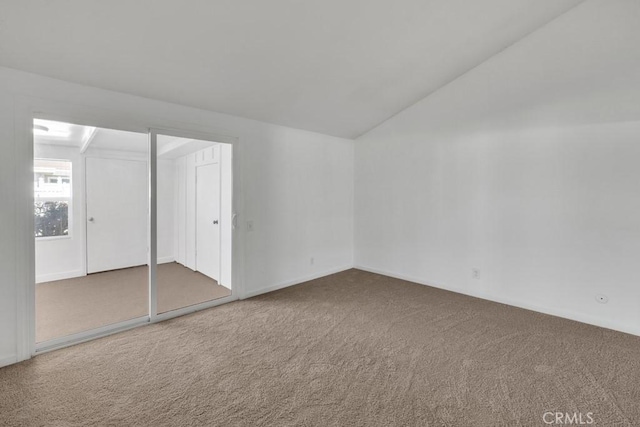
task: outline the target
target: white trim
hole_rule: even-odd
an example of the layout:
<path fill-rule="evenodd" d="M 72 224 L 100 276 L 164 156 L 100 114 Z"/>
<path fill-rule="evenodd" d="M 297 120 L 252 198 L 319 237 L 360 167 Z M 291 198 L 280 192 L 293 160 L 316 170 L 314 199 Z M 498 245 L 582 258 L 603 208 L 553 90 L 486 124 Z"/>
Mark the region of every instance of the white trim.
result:
<path fill-rule="evenodd" d="M 217 133 L 210 133 L 207 131 L 194 131 L 161 126 L 159 127 L 155 126 L 150 129 L 156 133 L 156 135 L 160 134 L 164 136 L 169 136 L 177 138 L 193 139 L 198 140 L 207 141 L 215 143 L 227 143 L 233 145 L 238 142 L 238 138 L 227 134 Z"/>
<path fill-rule="evenodd" d="M 86 152 L 90 145 L 93 141 L 94 140 L 97 133 L 97 127 L 92 127 L 92 128 L 89 134 L 83 142 L 80 149 L 80 154 L 84 154 Z"/>
<path fill-rule="evenodd" d="M 279 284 L 266 287 L 256 290 L 244 293 L 240 299 L 245 299 L 257 296 L 263 294 L 271 292 L 288 287 L 300 284 L 312 280 L 324 277 L 352 269 L 353 267 L 352 265 L 348 265 L 337 268 L 326 270 L 322 272 L 313 274 L 295 279 L 286 281 Z"/>
<path fill-rule="evenodd" d="M 18 359 L 16 355 L 12 355 L 14 356 L 9 356 L 0 358 L 0 368 L 13 364 L 17 363 L 18 361 Z"/>
<path fill-rule="evenodd" d="M 162 257 L 158 258 L 157 263 L 158 264 L 162 264 L 174 262 L 176 261 L 174 256 L 168 256 L 166 257 Z"/>
<path fill-rule="evenodd" d="M 194 171 L 195 177 L 195 214 L 196 218 L 195 223 L 195 271 L 205 274 L 200 270 L 198 268 L 198 251 L 197 251 L 199 239 L 198 228 L 198 216 L 199 212 L 198 207 L 198 168 L 218 164 L 218 170 L 218 226 L 219 233 L 218 244 L 218 277 L 207 276 L 219 283 L 221 282 L 222 258 L 221 208 L 222 204 L 221 172 L 222 170 L 220 161 L 212 155 L 212 159 L 199 162 L 197 158 L 196 159 Z M 232 287 L 224 286 L 228 289 L 232 290 Z"/>
<path fill-rule="evenodd" d="M 49 282 L 79 277 L 82 277 L 86 275 L 82 270 L 72 270 L 74 271 L 69 271 L 56 273 L 46 274 L 36 276 L 36 284 L 44 283 Z"/>
<path fill-rule="evenodd" d="M 35 354 L 39 354 L 78 344 L 98 338 L 103 337 L 127 330 L 143 325 L 149 324 L 149 317 L 141 317 L 121 322 L 62 337 L 41 342 L 36 344 Z"/>
<path fill-rule="evenodd" d="M 148 277 L 149 295 L 149 300 L 148 313 L 151 322 L 155 322 L 157 315 L 157 298 L 158 294 L 157 281 L 157 267 L 158 263 L 157 254 L 157 162 L 157 134 L 153 129 L 149 129 L 148 134 L 148 188 L 149 192 L 148 203 L 148 257 L 149 273 Z"/>
<path fill-rule="evenodd" d="M 50 236 L 35 236 L 35 238 L 36 242 L 43 242 L 61 240 L 67 240 L 72 239 L 72 237 L 69 233 L 68 235 Z M 69 214 L 69 218 L 70 220 L 70 216 Z"/>
<path fill-rule="evenodd" d="M 160 151 L 159 149 L 157 155 L 159 159 L 160 158 L 182 147 L 191 142 L 191 140 L 184 138 L 173 137 L 177 139 L 174 140 L 165 145 Z"/>
<path fill-rule="evenodd" d="M 92 151 L 88 153 L 84 153 L 81 157 L 85 160 L 89 158 L 110 159 L 124 160 L 129 161 L 138 161 L 148 163 L 148 153 L 144 152 L 124 151 L 120 151 L 105 149 L 97 149 L 92 149 Z M 142 133 L 140 134 L 146 137 L 146 134 Z"/>
<path fill-rule="evenodd" d="M 453 292 L 494 302 L 562 318 L 600 327 L 630 334 L 640 336 L 640 328 L 634 327 L 630 327 L 614 322 L 604 320 L 580 313 L 544 307 L 511 298 L 506 298 L 483 292 L 472 292 L 443 284 L 411 276 L 363 266 L 355 264 L 354 268 L 365 271 L 398 279 Z"/>

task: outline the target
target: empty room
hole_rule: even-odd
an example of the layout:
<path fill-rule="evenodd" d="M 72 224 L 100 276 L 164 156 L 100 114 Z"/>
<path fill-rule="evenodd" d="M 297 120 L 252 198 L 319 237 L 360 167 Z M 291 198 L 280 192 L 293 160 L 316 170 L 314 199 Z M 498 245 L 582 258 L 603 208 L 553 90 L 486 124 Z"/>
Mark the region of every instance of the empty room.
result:
<path fill-rule="evenodd" d="M 640 51 L 640 2 L 633 0 L 589 0 L 159 1 L 0 0 L 0 387 L 0 426 L 451 426 L 640 425 Z"/>

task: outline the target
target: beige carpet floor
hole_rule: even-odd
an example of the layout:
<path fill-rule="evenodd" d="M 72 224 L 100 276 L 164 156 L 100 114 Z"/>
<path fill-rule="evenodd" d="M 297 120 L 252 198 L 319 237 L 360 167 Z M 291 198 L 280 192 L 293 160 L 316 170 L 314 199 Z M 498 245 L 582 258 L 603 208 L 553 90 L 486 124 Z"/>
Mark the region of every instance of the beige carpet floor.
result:
<path fill-rule="evenodd" d="M 36 288 L 36 343 L 144 316 L 148 314 L 148 267 L 142 266 L 88 275 L 82 277 L 38 284 Z M 214 280 L 174 262 L 159 265 L 157 274 L 158 280 L 158 312 L 161 313 L 230 295 L 231 291 L 220 285 Z"/>
<path fill-rule="evenodd" d="M 23 363 L 0 369 L 0 424 L 4 426 L 67 426 L 74 425 L 159 426 L 543 426 L 544 411 L 591 412 L 598 426 L 640 426 L 640 341 L 637 337 L 356 270 L 351 270 L 272 293 L 218 307 L 39 356 Z"/>

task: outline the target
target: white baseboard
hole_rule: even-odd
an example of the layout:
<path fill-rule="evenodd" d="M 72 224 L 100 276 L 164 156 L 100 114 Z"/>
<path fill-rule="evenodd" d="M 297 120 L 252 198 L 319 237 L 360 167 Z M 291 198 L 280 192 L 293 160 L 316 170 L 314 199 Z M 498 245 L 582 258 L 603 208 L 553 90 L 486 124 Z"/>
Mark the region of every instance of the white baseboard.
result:
<path fill-rule="evenodd" d="M 274 291 L 306 282 L 312 280 L 334 274 L 354 268 L 352 265 L 349 265 L 327 270 L 307 276 L 291 280 L 275 285 L 262 288 L 248 292 L 245 292 L 239 299 L 245 299 L 270 292 Z"/>
<path fill-rule="evenodd" d="M 164 257 L 158 258 L 157 263 L 157 264 L 161 264 L 175 262 L 175 257 L 171 256 L 167 256 L 169 257 Z"/>
<path fill-rule="evenodd" d="M 0 368 L 16 363 L 17 363 L 17 356 L 15 355 L 11 356 L 6 356 L 0 357 Z"/>
<path fill-rule="evenodd" d="M 510 298 L 506 298 L 482 292 L 471 292 L 465 289 L 449 286 L 441 283 L 429 281 L 415 277 L 368 267 L 356 264 L 353 268 L 398 279 L 445 290 L 490 301 L 512 306 L 554 316 L 592 325 L 622 332 L 638 336 L 640 336 L 640 328 L 636 327 L 632 327 L 612 321 L 595 318 L 586 314 L 567 311 L 544 307 L 527 302 Z"/>
<path fill-rule="evenodd" d="M 36 277 L 36 283 L 48 282 L 67 279 L 84 276 L 86 274 L 81 270 L 74 270 L 76 271 L 71 271 L 55 273 L 38 275 Z"/>

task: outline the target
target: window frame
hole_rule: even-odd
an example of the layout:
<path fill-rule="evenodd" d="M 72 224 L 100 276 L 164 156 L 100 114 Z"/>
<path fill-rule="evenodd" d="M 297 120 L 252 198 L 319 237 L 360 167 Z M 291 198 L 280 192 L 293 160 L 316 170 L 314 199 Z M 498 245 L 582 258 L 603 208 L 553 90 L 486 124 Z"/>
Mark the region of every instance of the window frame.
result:
<path fill-rule="evenodd" d="M 69 180 L 70 196 L 48 197 L 36 197 L 36 191 L 34 186 L 32 197 L 33 197 L 33 204 L 34 208 L 37 201 L 45 202 L 52 201 L 63 201 L 67 203 L 68 209 L 68 232 L 66 235 L 50 236 L 34 236 L 35 242 L 72 239 L 74 228 L 73 219 L 74 180 L 74 167 L 72 159 L 58 158 L 34 157 L 34 169 L 33 174 L 35 174 L 35 166 L 38 161 L 52 161 L 69 163 L 70 167 L 70 171 Z"/>

